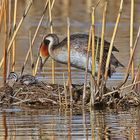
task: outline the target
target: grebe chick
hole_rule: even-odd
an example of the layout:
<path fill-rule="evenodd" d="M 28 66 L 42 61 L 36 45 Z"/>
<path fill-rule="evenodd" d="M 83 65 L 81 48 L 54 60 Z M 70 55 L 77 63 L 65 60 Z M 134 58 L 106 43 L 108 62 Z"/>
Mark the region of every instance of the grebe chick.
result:
<path fill-rule="evenodd" d="M 22 84 L 29 85 L 36 84 L 38 81 L 35 76 L 34 76 L 27 74 L 23 75 L 19 77 L 18 76 L 15 72 L 10 72 L 9 76 L 8 77 L 9 80 L 16 82 L 20 82 Z"/>

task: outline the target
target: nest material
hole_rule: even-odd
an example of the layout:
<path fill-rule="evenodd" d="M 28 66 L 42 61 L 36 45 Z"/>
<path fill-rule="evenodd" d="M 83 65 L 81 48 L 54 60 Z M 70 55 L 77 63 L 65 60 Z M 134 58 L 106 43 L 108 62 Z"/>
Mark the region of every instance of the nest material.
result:
<path fill-rule="evenodd" d="M 15 83 L 13 87 L 11 87 L 7 85 L 1 88 L 0 89 L 0 101 L 1 106 L 6 105 L 10 106 L 11 105 L 25 105 L 31 107 L 41 108 L 43 107 L 47 108 L 64 106 L 65 107 L 69 107 L 71 104 L 70 99 L 70 95 L 69 88 L 62 85 L 45 83 L 43 82 L 39 82 L 39 83 L 31 85 L 26 85 L 19 83 Z M 99 90 L 99 92 L 95 93 L 94 96 L 94 106 L 97 107 L 110 107 L 112 108 L 120 106 L 122 107 L 127 106 L 127 107 L 134 106 L 138 106 L 140 103 L 140 98 L 139 94 L 138 94 L 133 91 L 129 91 L 131 92 L 125 94 L 123 93 L 122 95 L 122 91 L 114 92 L 113 94 L 106 96 L 101 95 Z M 82 107 L 83 103 L 82 99 L 83 95 L 83 85 L 72 85 L 72 90 L 73 102 L 72 106 L 76 108 L 78 107 Z M 85 103 L 88 107 L 89 106 L 91 94 L 91 88 L 87 86 L 86 91 L 86 96 Z M 106 88 L 102 88 L 102 93 L 104 89 L 105 93 L 110 91 Z"/>

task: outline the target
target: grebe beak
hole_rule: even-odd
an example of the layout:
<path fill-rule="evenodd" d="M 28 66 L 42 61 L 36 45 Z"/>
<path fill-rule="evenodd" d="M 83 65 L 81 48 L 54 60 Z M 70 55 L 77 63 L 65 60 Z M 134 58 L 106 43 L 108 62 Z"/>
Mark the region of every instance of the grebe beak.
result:
<path fill-rule="evenodd" d="M 40 69 L 41 71 L 45 63 L 49 57 L 48 46 L 43 43 L 41 43 L 39 51 L 40 59 Z"/>
<path fill-rule="evenodd" d="M 45 63 L 49 57 L 45 58 L 45 59 L 41 57 L 40 58 L 40 69 L 42 72 L 42 69 Z"/>

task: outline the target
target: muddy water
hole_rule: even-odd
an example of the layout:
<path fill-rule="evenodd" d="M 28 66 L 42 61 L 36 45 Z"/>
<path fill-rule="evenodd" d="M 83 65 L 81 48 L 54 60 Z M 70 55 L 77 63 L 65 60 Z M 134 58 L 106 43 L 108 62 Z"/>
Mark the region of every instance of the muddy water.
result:
<path fill-rule="evenodd" d="M 86 120 L 85 124 L 83 120 L 84 113 L 83 115 L 82 110 L 80 114 L 74 114 L 73 113 L 71 117 L 69 112 L 62 113 L 58 110 L 51 111 L 47 110 L 26 110 L 18 108 L 12 108 L 14 109 L 1 110 L 0 121 L 1 122 L 0 129 L 0 139 L 43 139 L 67 139 L 69 135 L 69 137 L 73 139 L 91 139 L 91 137 L 95 137 L 95 139 L 140 139 L 139 132 L 139 109 L 124 110 L 109 110 L 105 111 L 99 110 L 94 110 L 94 113 L 85 112 Z M 66 36 L 67 21 L 66 20 L 68 16 L 70 18 L 71 28 L 70 33 L 88 33 L 91 23 L 91 6 L 94 6 L 97 2 L 97 0 L 56 0 L 54 7 L 52 11 L 53 23 L 53 28 L 55 33 L 62 39 Z M 30 33 L 32 38 L 42 14 L 43 8 L 45 5 L 45 0 L 34 0 L 34 3 L 30 10 L 21 27 L 17 35 L 16 40 L 16 66 L 15 68 L 18 73 L 20 73 L 23 62 L 24 62 L 25 56 L 29 47 L 29 35 Z M 131 0 L 124 0 L 123 12 L 114 44 L 121 51 L 115 55 L 126 67 L 117 69 L 117 71 L 110 80 L 110 83 L 119 82 L 123 77 L 126 69 L 129 58 L 129 47 L 130 5 Z M 115 24 L 116 18 L 118 13 L 120 0 L 110 0 L 108 7 L 106 30 L 105 37 L 107 41 L 110 41 L 113 31 Z M 40 44 L 43 36 L 51 32 L 50 31 L 47 12 L 38 33 L 34 44 L 33 51 L 34 61 L 36 61 Z M 96 10 L 96 35 L 101 36 L 101 31 L 102 13 L 104 4 L 104 0 L 100 4 Z M 135 0 L 135 11 L 134 34 L 134 40 L 136 36 L 140 22 L 140 0 Z M 51 59 L 46 63 L 46 64 L 43 72 L 37 74 L 39 79 L 44 80 L 51 81 Z M 67 66 L 55 63 L 56 75 L 56 83 L 62 81 L 63 72 L 67 78 Z M 73 68 L 72 71 L 72 78 L 74 83 L 83 83 L 84 76 L 84 72 Z M 21 18 L 25 8 L 28 4 L 28 0 L 18 0 L 17 25 Z M 3 28 L 0 37 L 0 60 L 3 56 L 4 36 L 4 31 Z M 135 57 L 135 66 L 137 66 L 139 62 L 140 55 L 140 42 L 139 40 Z M 24 72 L 27 73 L 31 73 L 31 65 L 30 58 Z M 12 0 L 12 8 L 11 15 L 12 13 L 14 4 Z M 0 70 L 0 74 L 2 77 L 2 70 Z M 13 26 L 12 22 L 9 27 Z M 91 119 L 94 122 L 90 123 Z"/>

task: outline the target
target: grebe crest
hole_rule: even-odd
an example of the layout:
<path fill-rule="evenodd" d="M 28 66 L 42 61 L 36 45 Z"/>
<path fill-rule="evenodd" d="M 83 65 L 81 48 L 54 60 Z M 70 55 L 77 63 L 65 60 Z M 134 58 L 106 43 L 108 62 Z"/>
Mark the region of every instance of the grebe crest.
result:
<path fill-rule="evenodd" d="M 44 41 L 45 45 L 50 46 L 57 45 L 59 43 L 59 39 L 57 35 L 55 34 L 48 34 L 48 35 L 44 37 Z"/>

